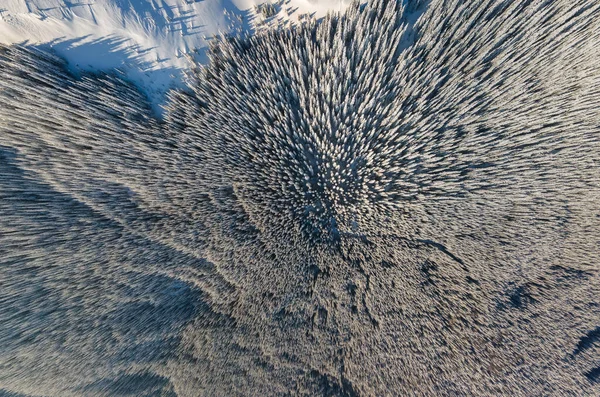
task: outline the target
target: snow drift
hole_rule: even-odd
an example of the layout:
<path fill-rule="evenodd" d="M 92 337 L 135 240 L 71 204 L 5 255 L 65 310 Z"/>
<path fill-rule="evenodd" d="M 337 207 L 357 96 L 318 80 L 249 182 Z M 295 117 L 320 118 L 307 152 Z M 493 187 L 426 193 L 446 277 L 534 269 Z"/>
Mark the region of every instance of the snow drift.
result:
<path fill-rule="evenodd" d="M 402 2 L 378 0 L 348 9 L 344 15 L 240 39 L 227 37 L 211 50 L 209 66 L 197 70 L 189 88 L 171 93 L 164 120 L 156 120 L 144 95 L 131 84 L 112 74 L 71 75 L 60 58 L 21 46 L 0 49 L 0 272 L 0 389 L 25 395 L 154 395 L 158 396 L 305 395 L 591 395 L 600 392 L 599 340 L 600 143 L 600 5 L 587 1 Z"/>

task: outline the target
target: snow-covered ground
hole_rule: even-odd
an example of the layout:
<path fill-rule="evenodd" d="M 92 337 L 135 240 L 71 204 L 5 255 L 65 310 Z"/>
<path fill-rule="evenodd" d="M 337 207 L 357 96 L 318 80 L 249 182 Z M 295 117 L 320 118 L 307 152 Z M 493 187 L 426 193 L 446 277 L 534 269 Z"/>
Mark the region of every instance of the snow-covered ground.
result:
<path fill-rule="evenodd" d="M 281 22 L 286 23 L 297 23 L 309 15 L 317 18 L 326 14 L 330 10 L 335 11 L 344 10 L 351 0 L 286 0 L 272 3 L 276 14 L 266 19 L 261 10 L 264 0 L 0 0 L 0 43 L 7 44 L 26 42 L 51 49 L 66 59 L 73 70 L 98 70 L 103 71 L 117 69 L 146 92 L 158 110 L 167 89 L 182 85 L 185 70 L 190 67 L 191 57 L 204 64 L 207 60 L 206 51 L 211 39 L 219 33 L 255 32 L 266 26 Z"/>

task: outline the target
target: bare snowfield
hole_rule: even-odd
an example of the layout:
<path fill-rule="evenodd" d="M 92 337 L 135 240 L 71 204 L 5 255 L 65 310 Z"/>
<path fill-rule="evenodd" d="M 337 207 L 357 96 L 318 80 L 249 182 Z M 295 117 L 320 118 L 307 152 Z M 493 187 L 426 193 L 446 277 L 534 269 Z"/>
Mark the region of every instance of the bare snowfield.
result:
<path fill-rule="evenodd" d="M 218 34 L 250 34 L 268 25 L 300 23 L 307 16 L 322 17 L 329 11 L 344 11 L 350 0 L 290 0 L 273 3 L 276 13 L 265 18 L 260 8 L 262 4 L 267 4 L 262 0 L 23 0 L 0 0 L 0 44 L 28 43 L 51 49 L 67 60 L 75 73 L 79 70 L 111 71 L 117 69 L 128 79 L 136 83 L 149 96 L 157 111 L 168 89 L 181 86 L 185 73 L 192 65 L 193 60 L 202 63 L 207 63 L 206 51 L 211 40 Z"/>

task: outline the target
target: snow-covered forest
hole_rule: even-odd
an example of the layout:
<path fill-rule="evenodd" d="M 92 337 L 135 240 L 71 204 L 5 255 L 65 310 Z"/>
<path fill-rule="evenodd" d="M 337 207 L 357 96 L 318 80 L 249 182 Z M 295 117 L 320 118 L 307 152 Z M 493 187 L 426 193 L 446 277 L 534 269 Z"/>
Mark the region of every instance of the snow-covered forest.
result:
<path fill-rule="evenodd" d="M 0 397 L 77 396 L 573 396 L 600 395 L 600 3 L 587 0 L 485 0 L 376 0 L 360 3 L 218 3 L 211 0 L 181 4 L 111 1 L 53 6 L 41 2 L 0 2 L 4 42 L 0 49 Z"/>

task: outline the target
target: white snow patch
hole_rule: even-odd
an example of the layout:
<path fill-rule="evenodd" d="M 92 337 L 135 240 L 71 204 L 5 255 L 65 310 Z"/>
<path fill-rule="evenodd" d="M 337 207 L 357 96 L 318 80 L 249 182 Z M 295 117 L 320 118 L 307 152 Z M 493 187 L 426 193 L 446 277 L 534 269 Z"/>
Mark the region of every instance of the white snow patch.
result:
<path fill-rule="evenodd" d="M 192 59 L 207 63 L 206 51 L 210 40 L 220 33 L 254 32 L 280 22 L 295 23 L 309 15 L 319 18 L 329 11 L 340 11 L 346 9 L 351 0 L 290 0 L 274 2 L 276 14 L 266 19 L 259 10 L 265 0 L 0 0 L 0 43 L 6 44 L 23 43 L 33 44 L 52 49 L 67 60 L 74 72 L 81 70 L 104 71 L 117 69 L 146 92 L 157 110 L 169 88 L 181 86 L 184 79 L 184 71 L 189 69 Z"/>

